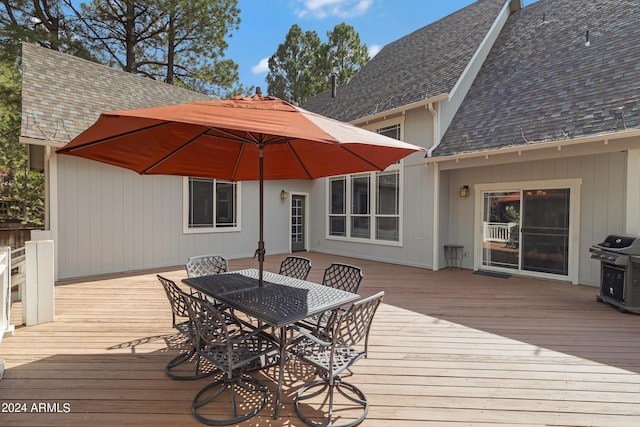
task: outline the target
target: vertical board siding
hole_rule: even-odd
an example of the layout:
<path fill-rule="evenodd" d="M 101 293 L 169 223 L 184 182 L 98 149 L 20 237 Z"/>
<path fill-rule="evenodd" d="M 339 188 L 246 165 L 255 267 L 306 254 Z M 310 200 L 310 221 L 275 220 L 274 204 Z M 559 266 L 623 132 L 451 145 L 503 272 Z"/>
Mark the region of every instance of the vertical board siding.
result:
<path fill-rule="evenodd" d="M 312 225 L 310 246 L 311 250 L 345 256 L 353 256 L 357 254 L 359 258 L 395 263 L 405 265 L 430 268 L 432 259 L 433 187 L 433 169 L 420 164 L 407 166 L 405 163 L 402 193 L 403 197 L 403 245 L 399 247 L 385 244 L 368 243 L 338 239 L 327 239 L 327 192 L 326 180 L 317 180 L 310 198 L 314 204 L 311 216 Z"/>
<path fill-rule="evenodd" d="M 258 233 L 258 199 L 257 182 L 242 183 L 241 232 L 182 234 L 182 178 L 171 176 L 141 176 L 129 171 L 86 160 L 63 156 L 59 159 L 59 189 L 58 278 L 64 278 L 136 270 L 183 264 L 187 257 L 194 254 L 223 253 L 231 258 L 251 256 L 257 247 Z M 488 183 L 581 178 L 580 228 L 579 267 L 578 276 L 580 283 L 593 285 L 599 282 L 599 266 L 589 258 L 588 247 L 608 234 L 625 230 L 626 152 L 564 158 L 532 161 L 445 171 L 441 173 L 440 213 L 441 220 L 439 249 L 445 243 L 463 244 L 468 255 L 463 259 L 463 267 L 472 268 L 474 232 L 473 184 Z M 290 181 L 265 183 L 265 240 L 268 253 L 284 253 L 289 251 L 289 204 L 280 201 L 280 190 L 309 192 L 309 249 L 344 256 L 357 254 L 361 258 L 429 268 L 433 268 L 433 167 L 416 163 L 412 160 L 405 162 L 403 192 L 403 243 L 401 247 L 348 241 L 326 239 L 327 213 L 326 181 L 321 179 L 314 182 Z M 410 125 L 413 120 L 408 120 L 407 131 L 413 140 L 429 128 Z M 467 198 L 460 198 L 457 191 L 461 185 L 469 185 L 473 193 Z"/>
<path fill-rule="evenodd" d="M 57 246 L 58 278 L 65 278 L 131 271 L 170 266 L 182 265 L 190 255 L 220 252 L 232 258 L 251 256 L 258 245 L 258 182 L 242 182 L 241 232 L 183 234 L 183 210 L 182 176 L 141 176 L 131 171 L 83 159 L 58 155 L 58 233 Z M 265 237 L 269 253 L 283 253 L 289 251 L 289 204 L 281 201 L 280 192 L 283 188 L 283 182 L 265 182 Z M 287 191 L 306 190 L 312 184 L 297 181 L 287 184 Z"/>

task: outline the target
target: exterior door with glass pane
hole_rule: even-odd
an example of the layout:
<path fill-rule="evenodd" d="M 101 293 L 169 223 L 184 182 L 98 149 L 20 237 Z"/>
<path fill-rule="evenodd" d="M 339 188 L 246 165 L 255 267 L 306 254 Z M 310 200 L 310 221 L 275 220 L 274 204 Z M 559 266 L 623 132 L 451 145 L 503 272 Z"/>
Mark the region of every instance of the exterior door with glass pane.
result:
<path fill-rule="evenodd" d="M 482 256 L 482 266 L 491 269 L 508 269 L 566 276 L 569 274 L 570 206 L 570 188 L 546 189 L 525 189 L 511 191 L 488 191 L 483 193 Z"/>
<path fill-rule="evenodd" d="M 293 252 L 306 250 L 305 221 L 305 196 L 297 195 L 293 195 L 291 199 L 291 251 Z"/>
<path fill-rule="evenodd" d="M 570 193 L 570 189 L 527 189 L 522 191 L 522 200 L 523 216 L 521 232 L 521 266 L 523 270 L 562 275 L 568 275 Z"/>
<path fill-rule="evenodd" d="M 482 266 L 512 269 L 519 269 L 520 251 L 519 239 L 521 203 L 520 191 L 500 191 L 496 192 L 484 192 L 483 201 Z"/>

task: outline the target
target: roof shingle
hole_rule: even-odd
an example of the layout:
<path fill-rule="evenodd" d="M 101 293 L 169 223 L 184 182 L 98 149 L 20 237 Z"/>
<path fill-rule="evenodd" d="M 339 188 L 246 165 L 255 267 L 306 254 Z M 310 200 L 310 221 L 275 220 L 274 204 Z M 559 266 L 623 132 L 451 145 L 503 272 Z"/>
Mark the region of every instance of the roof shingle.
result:
<path fill-rule="evenodd" d="M 23 82 L 22 91 L 22 120 L 21 137 L 32 140 L 40 140 L 44 143 L 66 143 L 90 126 L 102 112 L 169 105 L 211 99 L 206 95 L 121 71 L 69 55 L 23 42 L 22 65 Z"/>
<path fill-rule="evenodd" d="M 510 16 L 480 72 L 437 149 L 432 153 L 436 157 L 521 145 L 536 142 L 555 141 L 640 127 L 640 0 L 591 0 L 587 1 L 565 0 L 539 0 Z M 589 46 L 585 46 L 587 30 L 589 34 Z"/>
<path fill-rule="evenodd" d="M 348 83 L 337 87 L 337 97 L 331 99 L 331 90 L 311 98 L 303 108 L 337 119 L 348 122 L 447 93 L 451 91 L 505 4 L 505 0 L 480 0 L 436 22 L 422 28 L 386 46 L 373 58 Z"/>

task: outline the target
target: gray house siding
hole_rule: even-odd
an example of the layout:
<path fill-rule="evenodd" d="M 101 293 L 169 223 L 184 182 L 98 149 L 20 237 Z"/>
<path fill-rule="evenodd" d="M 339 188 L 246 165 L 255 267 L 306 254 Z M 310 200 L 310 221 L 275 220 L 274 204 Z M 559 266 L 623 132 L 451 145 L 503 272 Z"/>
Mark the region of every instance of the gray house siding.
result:
<path fill-rule="evenodd" d="M 59 227 L 57 240 L 58 252 L 58 278 L 65 278 L 179 265 L 183 264 L 189 256 L 210 253 L 221 253 L 231 258 L 252 256 L 257 246 L 258 236 L 258 185 L 255 181 L 241 183 L 241 231 L 192 234 L 183 234 L 183 178 L 172 176 L 141 176 L 127 170 L 68 156 L 57 156 L 58 208 Z M 265 243 L 268 254 L 289 253 L 289 202 L 280 200 L 280 192 L 285 186 L 280 180 L 265 183 Z M 306 191 L 309 184 L 295 181 L 286 183 L 287 191 Z"/>
<path fill-rule="evenodd" d="M 311 233 L 312 241 L 311 250 L 343 256 L 354 256 L 361 258 L 427 268 L 431 268 L 433 242 L 431 225 L 433 221 L 433 176 L 423 164 L 410 159 L 405 159 L 403 183 L 402 246 L 343 240 L 327 238 L 327 180 L 323 179 L 315 181 L 311 198 L 314 202 L 314 208 L 310 219 L 313 225 Z"/>

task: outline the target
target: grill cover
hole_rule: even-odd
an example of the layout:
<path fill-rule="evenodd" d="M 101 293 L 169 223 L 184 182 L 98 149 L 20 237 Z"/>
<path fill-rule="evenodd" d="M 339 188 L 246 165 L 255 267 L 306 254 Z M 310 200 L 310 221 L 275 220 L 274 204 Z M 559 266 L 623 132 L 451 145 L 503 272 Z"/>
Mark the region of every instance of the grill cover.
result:
<path fill-rule="evenodd" d="M 639 238 L 636 236 L 614 235 L 610 235 L 605 239 L 606 240 L 599 245 L 606 248 L 615 249 L 622 249 L 627 248 L 633 245 L 634 241 Z"/>
<path fill-rule="evenodd" d="M 609 254 L 615 254 L 619 256 L 623 255 L 632 256 L 640 256 L 640 236 L 634 235 L 614 234 L 606 237 L 606 239 L 601 243 L 592 246 L 590 250 L 592 252 L 597 252 L 602 251 Z"/>

